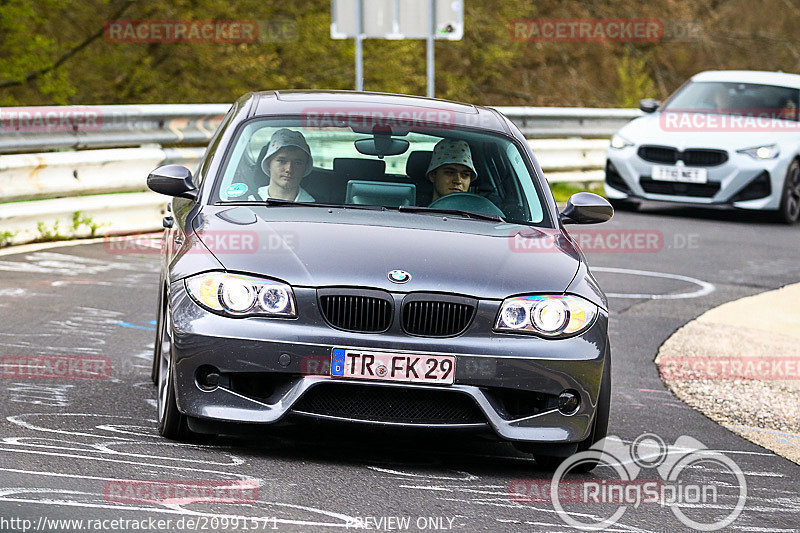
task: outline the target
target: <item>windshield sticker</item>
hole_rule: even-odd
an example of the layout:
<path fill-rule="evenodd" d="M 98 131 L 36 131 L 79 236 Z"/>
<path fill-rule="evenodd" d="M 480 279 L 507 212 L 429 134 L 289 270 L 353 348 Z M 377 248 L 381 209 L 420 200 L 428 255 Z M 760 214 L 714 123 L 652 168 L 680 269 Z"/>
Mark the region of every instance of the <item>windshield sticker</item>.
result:
<path fill-rule="evenodd" d="M 243 183 L 234 183 L 227 188 L 226 192 L 228 197 L 237 197 L 242 195 L 246 193 L 248 189 L 247 185 Z"/>

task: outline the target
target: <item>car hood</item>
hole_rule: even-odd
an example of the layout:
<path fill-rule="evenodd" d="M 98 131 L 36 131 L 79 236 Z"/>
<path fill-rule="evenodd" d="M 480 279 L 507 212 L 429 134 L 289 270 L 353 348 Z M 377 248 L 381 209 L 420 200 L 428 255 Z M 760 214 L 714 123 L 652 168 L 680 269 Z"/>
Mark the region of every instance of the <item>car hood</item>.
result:
<path fill-rule="evenodd" d="M 681 150 L 694 147 L 705 148 L 716 148 L 728 150 L 735 150 L 796 139 L 800 136 L 797 130 L 780 131 L 776 127 L 775 131 L 721 131 L 720 129 L 713 131 L 706 130 L 688 131 L 684 128 L 676 132 L 680 128 L 669 127 L 664 114 L 657 112 L 633 120 L 619 130 L 618 134 L 637 145 L 650 144 L 675 147 Z M 719 119 L 721 115 L 703 115 L 707 117 Z M 784 121 L 775 121 L 779 126 Z"/>
<path fill-rule="evenodd" d="M 563 293 L 575 276 L 580 264 L 580 255 L 558 229 L 539 230 L 526 226 L 425 215 L 367 212 L 347 213 L 343 210 L 316 209 L 338 221 L 305 219 L 295 214 L 303 208 L 237 208 L 260 214 L 246 224 L 225 219 L 225 211 L 214 214 L 204 213 L 195 229 L 199 238 L 227 270 L 256 274 L 278 279 L 295 286 L 357 286 L 378 288 L 398 292 L 433 291 L 499 299 L 510 295 L 531 292 Z M 411 274 L 410 282 L 399 284 L 390 282 L 388 273 L 396 268 Z M 292 216 L 295 220 L 263 220 L 262 214 Z M 230 235 L 238 236 L 238 245 L 234 245 Z M 368 224 L 363 220 L 367 215 L 373 220 Z"/>

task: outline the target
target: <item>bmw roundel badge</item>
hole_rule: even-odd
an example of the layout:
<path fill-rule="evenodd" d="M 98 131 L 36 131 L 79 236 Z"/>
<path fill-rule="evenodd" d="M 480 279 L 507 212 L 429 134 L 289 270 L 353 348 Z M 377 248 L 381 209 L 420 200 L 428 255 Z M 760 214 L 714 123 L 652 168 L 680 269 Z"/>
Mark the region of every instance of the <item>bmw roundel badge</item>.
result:
<path fill-rule="evenodd" d="M 411 275 L 405 271 L 396 269 L 389 272 L 388 275 L 389 280 L 393 282 L 398 284 L 407 282 L 411 279 Z"/>

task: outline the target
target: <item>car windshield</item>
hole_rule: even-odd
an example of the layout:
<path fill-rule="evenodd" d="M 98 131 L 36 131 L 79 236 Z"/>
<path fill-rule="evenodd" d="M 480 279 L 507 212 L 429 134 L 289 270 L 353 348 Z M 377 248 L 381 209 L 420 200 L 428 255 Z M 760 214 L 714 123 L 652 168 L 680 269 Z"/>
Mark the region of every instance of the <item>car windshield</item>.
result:
<path fill-rule="evenodd" d="M 337 122 L 320 125 L 301 118 L 252 119 L 241 127 L 214 186 L 211 203 L 251 202 L 276 207 L 292 206 L 291 203 L 362 208 L 377 214 L 388 209 L 411 214 L 449 213 L 481 220 L 492 220 L 536 225 L 545 221 L 543 196 L 531 174 L 532 170 L 525 154 L 515 143 L 500 135 L 445 125 Z"/>
<path fill-rule="evenodd" d="M 769 85 L 746 83 L 716 82 L 690 82 L 678 91 L 667 103 L 662 110 L 677 112 L 697 111 L 710 113 L 762 117 L 798 121 L 799 93 L 798 89 Z"/>

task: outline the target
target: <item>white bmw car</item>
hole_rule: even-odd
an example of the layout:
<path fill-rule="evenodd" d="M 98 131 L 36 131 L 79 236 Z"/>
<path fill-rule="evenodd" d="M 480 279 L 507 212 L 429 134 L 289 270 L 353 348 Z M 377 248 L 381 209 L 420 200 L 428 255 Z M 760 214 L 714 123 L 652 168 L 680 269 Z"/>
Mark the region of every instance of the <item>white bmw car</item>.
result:
<path fill-rule="evenodd" d="M 628 123 L 614 135 L 607 153 L 605 194 L 618 207 L 635 207 L 642 200 L 650 200 L 705 205 L 725 205 L 743 209 L 770 211 L 784 223 L 796 223 L 800 217 L 800 125 L 798 114 L 800 106 L 800 75 L 757 71 L 707 71 L 695 75 L 662 104 L 653 100 L 643 100 L 639 106 L 647 114 Z"/>

